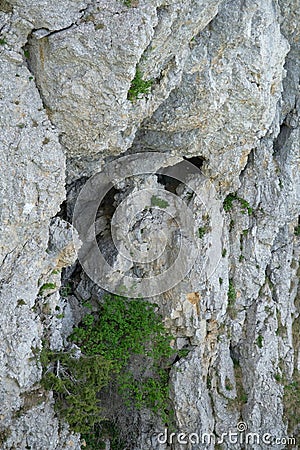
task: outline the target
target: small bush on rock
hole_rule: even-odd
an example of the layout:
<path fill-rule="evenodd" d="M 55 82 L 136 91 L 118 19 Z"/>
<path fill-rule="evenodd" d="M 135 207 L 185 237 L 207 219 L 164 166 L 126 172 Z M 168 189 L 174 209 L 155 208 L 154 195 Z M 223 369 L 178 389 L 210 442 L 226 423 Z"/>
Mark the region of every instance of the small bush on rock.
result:
<path fill-rule="evenodd" d="M 83 433 L 88 441 L 92 435 L 91 431 L 106 419 L 105 412 L 101 404 L 101 391 L 108 386 L 116 390 L 127 406 L 133 405 L 137 408 L 148 408 L 167 422 L 172 413 L 169 401 L 169 379 L 170 357 L 175 354 L 170 345 L 172 337 L 166 330 L 160 317 L 155 310 L 157 306 L 140 299 L 127 299 L 118 296 L 106 295 L 96 314 L 88 314 L 74 330 L 69 339 L 80 348 L 81 354 L 77 357 L 71 352 L 54 352 L 45 347 L 41 354 L 41 361 L 44 371 L 42 384 L 45 388 L 54 392 L 58 414 L 67 420 L 72 430 Z"/>

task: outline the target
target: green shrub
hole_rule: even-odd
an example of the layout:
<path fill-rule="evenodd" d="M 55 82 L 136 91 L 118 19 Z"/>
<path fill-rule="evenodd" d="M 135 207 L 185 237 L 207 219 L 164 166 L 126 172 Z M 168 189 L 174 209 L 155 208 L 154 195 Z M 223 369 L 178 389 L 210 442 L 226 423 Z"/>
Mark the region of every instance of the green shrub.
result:
<path fill-rule="evenodd" d="M 53 290 L 57 288 L 56 284 L 55 283 L 47 282 L 49 283 L 44 283 L 41 287 L 39 291 L 39 295 L 42 295 L 45 291 L 49 290 Z"/>
<path fill-rule="evenodd" d="M 236 290 L 232 279 L 230 279 L 229 282 L 227 297 L 228 297 L 228 312 L 229 316 L 233 319 L 235 319 L 237 315 L 237 312 L 235 308 L 235 303 L 237 296 Z"/>
<path fill-rule="evenodd" d="M 235 193 L 230 193 L 225 199 L 223 203 L 223 207 L 226 212 L 228 212 L 232 209 L 234 200 L 235 201 L 239 201 L 241 207 L 241 211 L 244 215 L 247 211 L 248 215 L 250 215 L 253 213 L 253 209 L 247 201 L 240 197 Z"/>
<path fill-rule="evenodd" d="M 244 389 L 243 382 L 243 376 L 239 361 L 233 358 L 234 370 L 235 377 L 236 393 L 236 397 L 231 404 L 240 411 L 242 410 L 243 406 L 247 403 L 248 399 L 248 397 Z"/>
<path fill-rule="evenodd" d="M 225 384 L 225 388 L 228 392 L 229 391 L 233 390 L 234 387 L 231 382 L 229 378 L 226 375 Z"/>
<path fill-rule="evenodd" d="M 124 450 L 126 444 L 122 440 L 120 436 L 120 432 L 117 426 L 111 421 L 106 420 L 98 424 L 96 424 L 93 429 L 93 432 L 86 434 L 82 434 L 81 436 L 85 443 L 82 447 L 87 450 L 98 450 L 107 448 L 105 442 L 106 439 L 109 439 L 110 445 L 111 450 Z"/>
<path fill-rule="evenodd" d="M 69 296 L 72 292 L 72 287 L 70 283 L 67 283 L 67 284 L 61 287 L 60 290 L 60 295 L 65 298 Z"/>
<path fill-rule="evenodd" d="M 256 340 L 256 345 L 260 348 L 264 347 L 263 346 L 263 336 L 261 335 L 259 335 Z"/>
<path fill-rule="evenodd" d="M 143 80 L 142 74 L 141 70 L 137 66 L 135 76 L 131 83 L 131 85 L 127 96 L 128 100 L 133 101 L 138 99 L 140 94 L 145 94 L 149 93 L 149 91 L 153 83 L 153 80 Z"/>
<path fill-rule="evenodd" d="M 172 415 L 169 399 L 169 381 L 170 357 L 175 354 L 170 345 L 172 337 L 166 330 L 160 317 L 155 310 L 157 306 L 140 299 L 127 299 L 118 296 L 106 295 L 97 313 L 86 315 L 79 326 L 75 328 L 69 339 L 81 348 L 81 356 L 77 358 L 69 352 L 53 352 L 46 348 L 41 353 L 40 359 L 44 369 L 43 386 L 54 391 L 57 412 L 69 422 L 71 429 L 77 432 L 85 433 L 85 438 L 90 441 L 94 439 L 91 434 L 95 428 L 107 418 L 101 406 L 101 390 L 109 385 L 112 389 L 116 389 L 126 405 L 141 408 L 147 407 L 161 417 L 163 421 L 168 421 Z M 138 364 L 134 363 L 134 358 L 138 358 Z"/>
<path fill-rule="evenodd" d="M 199 227 L 198 230 L 198 236 L 201 240 L 203 238 L 206 233 L 208 233 L 209 230 L 207 226 L 203 226 L 205 227 Z"/>
<path fill-rule="evenodd" d="M 81 326 L 74 329 L 70 339 L 77 344 L 86 355 L 100 355 L 112 363 L 112 373 L 121 395 L 129 404 L 133 402 L 138 408 L 146 406 L 154 411 L 163 413 L 167 406 L 168 400 L 168 383 L 167 360 L 174 352 L 170 346 L 171 337 L 166 331 L 161 319 L 155 311 L 155 305 L 149 303 L 142 300 L 130 300 L 117 296 L 106 296 L 97 316 L 89 314 L 84 318 Z M 140 373 L 136 375 L 128 368 L 131 358 L 139 354 L 146 366 L 152 365 L 151 376 Z"/>
<path fill-rule="evenodd" d="M 90 356 L 82 355 L 77 359 L 71 353 L 57 352 L 53 352 L 48 349 L 44 349 L 41 355 L 41 361 L 46 369 L 42 379 L 42 384 L 45 389 L 54 391 L 56 400 L 55 407 L 60 416 L 67 420 L 72 430 L 82 433 L 90 431 L 94 424 L 104 419 L 103 413 L 99 404 L 98 394 L 102 388 L 108 385 L 111 367 L 111 363 L 98 355 Z"/>

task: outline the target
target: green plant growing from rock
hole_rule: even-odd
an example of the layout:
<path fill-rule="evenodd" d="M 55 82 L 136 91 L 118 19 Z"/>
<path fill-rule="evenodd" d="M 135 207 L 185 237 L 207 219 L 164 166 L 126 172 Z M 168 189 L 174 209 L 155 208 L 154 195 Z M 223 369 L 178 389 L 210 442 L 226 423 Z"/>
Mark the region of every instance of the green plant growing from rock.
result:
<path fill-rule="evenodd" d="M 122 397 L 129 403 L 133 402 L 138 408 L 147 407 L 151 409 L 156 413 L 165 409 L 168 392 L 168 377 L 166 361 L 174 352 L 170 346 L 171 337 L 166 331 L 161 319 L 155 312 L 155 306 L 143 300 L 130 300 L 117 296 L 107 296 L 100 309 L 98 316 L 88 314 L 83 321 L 81 326 L 76 328 L 70 338 L 73 342 L 77 344 L 86 355 L 100 355 L 112 363 L 112 373 Z M 150 377 L 141 374 L 137 377 L 127 368 L 133 355 L 139 355 L 152 363 L 152 372 Z"/>
<path fill-rule="evenodd" d="M 62 297 L 67 297 L 71 294 L 72 290 L 72 287 L 70 283 L 67 283 L 67 284 L 61 287 L 60 289 L 60 293 Z"/>
<path fill-rule="evenodd" d="M 131 83 L 127 96 L 128 100 L 132 101 L 132 102 L 138 99 L 141 94 L 148 94 L 153 83 L 153 80 L 145 80 L 143 79 L 143 75 L 139 67 L 137 67 L 135 76 Z"/>
<path fill-rule="evenodd" d="M 163 324 L 162 319 L 155 310 L 156 306 L 141 299 L 126 299 L 120 296 L 106 295 L 100 307 L 98 312 L 86 315 L 79 326 L 75 328 L 69 340 L 77 345 L 81 351 L 81 356 L 76 358 L 71 352 L 54 352 L 44 348 L 41 354 L 41 362 L 44 369 L 43 386 L 54 391 L 56 402 L 56 409 L 59 415 L 67 420 L 72 430 L 86 434 L 88 439 L 92 439 L 90 434 L 94 427 L 106 420 L 105 412 L 101 404 L 101 391 L 108 386 L 116 390 L 126 405 L 138 408 L 148 408 L 161 417 L 164 422 L 171 420 L 172 412 L 169 400 L 169 379 L 170 357 L 175 355 L 170 345 L 172 337 L 168 333 Z M 134 366 L 134 361 L 137 357 L 139 361 L 138 368 Z"/>
<path fill-rule="evenodd" d="M 263 337 L 262 335 L 258 335 L 257 339 L 256 340 L 256 345 L 261 349 L 263 346 Z"/>
<path fill-rule="evenodd" d="M 231 279 L 229 280 L 228 293 L 228 299 L 230 304 L 234 304 L 235 301 L 237 297 L 236 291 L 233 280 Z"/>
<path fill-rule="evenodd" d="M 41 361 L 44 368 L 44 372 L 42 384 L 45 389 L 54 391 L 56 400 L 55 407 L 60 416 L 67 420 L 72 430 L 76 432 L 84 433 L 90 431 L 94 424 L 104 419 L 103 412 L 100 406 L 97 396 L 101 389 L 109 383 L 109 374 L 111 367 L 111 363 L 104 358 L 98 355 L 82 355 L 78 358 L 67 352 L 53 352 L 46 348 L 41 352 Z"/>
<path fill-rule="evenodd" d="M 205 235 L 206 234 L 207 234 L 209 230 L 207 226 L 203 226 L 205 227 L 199 227 L 198 230 L 198 236 L 201 240 Z"/>
<path fill-rule="evenodd" d="M 274 376 L 274 378 L 279 384 L 282 380 L 282 377 L 280 373 L 276 373 Z"/>
<path fill-rule="evenodd" d="M 253 211 L 253 209 L 247 201 L 240 197 L 235 193 L 229 193 L 223 202 L 223 207 L 226 212 L 228 212 L 232 209 L 234 200 L 239 202 L 241 207 L 241 211 L 243 214 L 248 213 L 248 215 L 252 215 Z"/>
<path fill-rule="evenodd" d="M 47 291 L 54 290 L 57 288 L 56 284 L 51 282 L 47 282 L 49 283 L 44 283 L 41 287 L 39 291 L 39 295 L 41 295 L 45 292 Z"/>
<path fill-rule="evenodd" d="M 293 381 L 286 382 L 284 386 L 284 395 L 283 399 L 284 407 L 284 412 L 285 416 L 288 421 L 288 429 L 289 433 L 293 433 L 295 429 L 297 430 L 299 423 L 299 413 L 300 391 L 300 374 L 298 370 L 295 370 L 293 376 Z M 298 433 L 297 439 L 300 437 Z"/>

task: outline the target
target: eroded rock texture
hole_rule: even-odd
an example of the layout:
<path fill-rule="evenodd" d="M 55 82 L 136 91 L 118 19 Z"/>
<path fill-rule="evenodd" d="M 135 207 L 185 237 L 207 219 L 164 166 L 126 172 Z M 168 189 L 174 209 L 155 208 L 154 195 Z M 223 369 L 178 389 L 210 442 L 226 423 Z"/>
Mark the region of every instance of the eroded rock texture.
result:
<path fill-rule="evenodd" d="M 190 353 L 175 364 L 171 372 L 171 390 L 178 433 L 213 433 L 216 440 L 230 430 L 235 431 L 239 422 L 246 422 L 249 431 L 281 439 L 293 435 L 300 442 L 300 421 L 284 395 L 284 386 L 299 382 L 300 359 L 299 344 L 299 216 L 300 212 L 299 154 L 300 0 L 182 0 L 140 0 L 64 1 L 0 0 L 0 14 L 1 220 L 0 334 L 1 342 L 0 375 L 0 445 L 2 449 L 81 449 L 80 439 L 55 417 L 52 396 L 40 388 L 41 368 L 38 356 L 44 336 L 49 336 L 51 348 L 62 349 L 74 323 L 82 317 L 79 300 L 101 295 L 100 290 L 82 273 L 77 277 L 75 293 L 67 300 L 59 296 L 61 269 L 74 263 L 79 243 L 72 240 L 71 220 L 75 200 L 87 177 L 104 168 L 107 162 L 125 153 L 160 152 L 165 154 L 165 166 L 175 166 L 183 157 L 196 158 L 207 181 L 202 187 L 206 208 L 182 186 L 168 186 L 168 180 L 145 174 L 134 181 L 119 182 L 111 202 L 115 209 L 126 196 L 144 189 L 162 189 L 175 195 L 192 209 L 203 258 L 198 259 L 193 269 L 175 287 L 155 297 L 179 348 L 189 347 Z M 146 412 L 136 416 L 139 426 L 128 450 L 194 449 L 268 449 L 270 445 L 263 443 L 181 444 L 174 438 L 172 445 L 158 443 L 157 436 L 165 427 Z M 122 274 L 154 275 L 157 268 L 125 264 L 113 248 L 108 230 L 113 212 L 105 210 L 99 217 L 99 245 Z M 155 242 L 151 229 L 168 227 L 172 236 L 171 247 L 161 261 L 162 270 L 173 260 L 177 233 L 166 219 L 149 213 L 139 218 L 146 235 Z M 127 96 L 138 66 L 146 80 L 153 80 L 149 92 L 132 101 Z M 277 449 L 288 448 L 284 440 L 271 445 Z M 143 200 L 133 197 L 143 210 Z M 60 208 L 67 195 L 67 200 L 57 218 Z M 65 274 L 72 277 L 74 267 Z M 211 271 L 212 257 L 216 267 Z M 192 185 L 197 190 L 197 178 Z"/>

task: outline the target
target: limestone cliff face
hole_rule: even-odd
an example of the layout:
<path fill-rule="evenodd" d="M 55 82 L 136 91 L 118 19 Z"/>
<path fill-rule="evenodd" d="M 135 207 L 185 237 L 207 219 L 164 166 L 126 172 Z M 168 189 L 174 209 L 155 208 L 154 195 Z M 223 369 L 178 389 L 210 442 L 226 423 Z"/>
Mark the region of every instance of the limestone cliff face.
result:
<path fill-rule="evenodd" d="M 40 389 L 41 368 L 38 358 L 44 336 L 50 337 L 51 348 L 62 349 L 74 323 L 82 316 L 78 300 L 101 295 L 101 289 L 82 272 L 77 277 L 74 292 L 68 299 L 60 297 L 61 269 L 75 263 L 79 243 L 70 224 L 77 196 L 87 179 L 124 155 L 140 170 L 135 180 L 116 178 L 116 195 L 110 200 L 116 209 L 129 197 L 120 217 L 123 222 L 131 218 L 133 204 L 142 212 L 149 200 L 145 192 L 166 191 L 170 213 L 187 232 L 183 232 L 183 265 L 193 258 L 194 265 L 182 276 L 170 274 L 177 282 L 165 288 L 156 279 L 152 297 L 159 306 L 179 348 L 189 347 L 189 355 L 174 364 L 170 378 L 177 430 L 187 434 L 212 433 L 217 439 L 243 421 L 251 432 L 272 435 L 280 440 L 271 447 L 281 449 L 288 447 L 283 438 L 293 435 L 300 442 L 300 422 L 284 394 L 284 386 L 299 382 L 300 358 L 299 345 L 300 297 L 297 293 L 299 274 L 300 160 L 299 156 L 300 0 L 181 0 L 133 0 L 67 1 L 0 0 L 0 21 L 1 213 L 0 342 L 0 449 L 81 449 L 80 436 L 70 433 L 67 424 L 60 423 L 54 413 L 52 395 Z M 170 244 L 156 266 L 124 260 L 105 231 L 114 223 L 118 240 L 125 238 L 121 227 L 106 210 L 98 216 L 99 245 L 121 277 L 155 278 L 175 262 L 178 230 L 163 214 L 140 214 L 134 230 L 136 242 L 142 243 L 138 230 L 145 229 L 144 238 L 159 248 L 165 240 L 156 230 L 169 230 Z M 139 431 L 129 449 L 134 450 L 271 448 L 267 443 L 251 444 L 235 443 L 213 444 L 159 444 L 157 434 L 163 430 L 163 424 L 151 420 L 146 412 L 138 417 Z M 181 181 L 175 185 L 164 175 L 153 175 L 163 167 L 172 171 L 167 173 L 178 180 L 177 165 L 184 157 L 196 164 L 202 175 L 189 178 L 189 188 Z M 145 80 L 152 80 L 151 88 L 132 99 L 127 96 L 138 67 Z M 187 226 L 183 217 L 186 204 L 192 213 Z M 187 233 L 191 227 L 198 233 L 196 241 Z M 69 279 L 74 272 L 74 266 L 64 274 Z M 192 192 L 201 192 L 201 201 Z M 145 160 L 153 173 L 147 173 Z"/>

